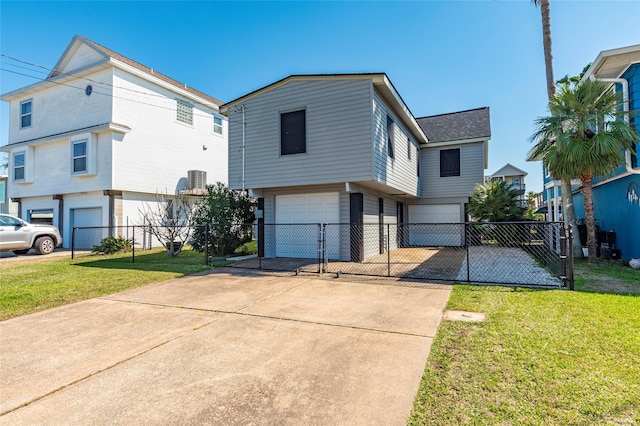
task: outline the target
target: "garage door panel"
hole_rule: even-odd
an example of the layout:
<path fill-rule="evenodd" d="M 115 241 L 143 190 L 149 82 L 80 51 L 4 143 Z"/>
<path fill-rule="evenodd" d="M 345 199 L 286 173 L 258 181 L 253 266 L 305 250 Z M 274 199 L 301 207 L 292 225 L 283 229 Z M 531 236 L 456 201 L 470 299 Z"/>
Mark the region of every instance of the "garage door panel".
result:
<path fill-rule="evenodd" d="M 72 228 L 98 227 L 102 225 L 102 208 L 77 208 L 71 210 L 71 222 Z M 106 228 L 95 228 L 93 229 L 80 229 L 76 230 L 75 235 L 74 247 L 78 249 L 90 249 L 95 245 L 99 245 L 102 238 L 106 237 L 108 233 Z"/>
<path fill-rule="evenodd" d="M 409 205 L 409 219 L 410 225 L 409 230 L 409 244 L 413 246 L 429 247 L 430 246 L 462 246 L 462 234 L 461 227 L 454 224 L 460 223 L 460 204 L 443 204 L 441 205 Z M 442 225 L 430 225 L 432 224 L 444 224 Z"/>
<path fill-rule="evenodd" d="M 276 257 L 313 258 L 318 258 L 318 227 L 312 224 L 333 223 L 339 223 L 339 193 L 323 193 L 321 194 L 301 194 L 276 196 Z M 339 258 L 339 238 L 327 241 L 328 258 L 335 259 Z M 303 226 L 293 224 L 308 224 Z"/>

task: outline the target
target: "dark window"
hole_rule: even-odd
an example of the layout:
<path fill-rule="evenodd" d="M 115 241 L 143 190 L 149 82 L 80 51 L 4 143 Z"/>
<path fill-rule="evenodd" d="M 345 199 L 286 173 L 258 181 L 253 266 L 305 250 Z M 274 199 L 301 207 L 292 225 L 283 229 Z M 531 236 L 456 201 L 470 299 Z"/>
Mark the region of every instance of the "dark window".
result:
<path fill-rule="evenodd" d="M 420 151 L 418 150 L 416 151 L 417 165 L 417 176 L 420 177 Z"/>
<path fill-rule="evenodd" d="M 440 151 L 440 176 L 443 177 L 460 176 L 460 151 L 459 147 L 454 149 L 444 149 Z"/>
<path fill-rule="evenodd" d="M 394 123 L 391 117 L 387 115 L 387 152 L 389 157 L 393 159 L 394 157 L 394 136 L 393 138 L 394 132 Z"/>
<path fill-rule="evenodd" d="M 306 152 L 306 114 L 305 110 L 295 111 L 296 112 L 282 113 L 281 116 L 281 155 L 286 155 Z"/>

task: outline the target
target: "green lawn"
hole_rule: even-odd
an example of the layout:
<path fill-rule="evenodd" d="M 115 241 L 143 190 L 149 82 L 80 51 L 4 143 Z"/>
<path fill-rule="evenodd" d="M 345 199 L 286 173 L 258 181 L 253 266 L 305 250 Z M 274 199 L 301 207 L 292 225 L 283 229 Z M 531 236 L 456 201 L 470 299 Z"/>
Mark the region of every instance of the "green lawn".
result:
<path fill-rule="evenodd" d="M 580 291 L 546 290 L 455 285 L 447 309 L 488 313 L 487 321 L 480 323 L 442 321 L 435 339 L 409 422 L 414 425 L 498 424 L 502 425 L 585 424 L 640 425 L 640 292 L 640 272 L 614 263 L 604 263 L 592 269 L 583 262 L 576 262 L 576 287 Z M 621 290 L 626 294 L 609 294 Z"/>
<path fill-rule="evenodd" d="M 143 286 L 150 283 L 164 281 L 206 270 L 212 268 L 204 265 L 204 254 L 185 250 L 175 257 L 169 257 L 163 249 L 155 249 L 151 251 L 136 251 L 135 263 L 131 263 L 131 253 L 112 255 L 95 255 L 78 257 L 74 260 L 63 258 L 34 262 L 24 261 L 2 264 L 0 271 L 0 320 L 31 313 L 132 288 Z"/>

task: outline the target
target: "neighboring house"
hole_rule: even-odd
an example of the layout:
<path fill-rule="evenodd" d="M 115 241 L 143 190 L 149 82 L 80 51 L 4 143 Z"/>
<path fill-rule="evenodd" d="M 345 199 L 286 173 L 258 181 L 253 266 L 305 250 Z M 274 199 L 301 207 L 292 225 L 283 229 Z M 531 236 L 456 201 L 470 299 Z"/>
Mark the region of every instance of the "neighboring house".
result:
<path fill-rule="evenodd" d="M 227 119 L 219 114 L 220 101 L 168 77 L 81 36 L 75 36 L 53 69 L 45 79 L 31 85 L 2 95 L 1 99 L 10 103 L 9 140 L 1 149 L 9 154 L 8 196 L 19 204 L 19 215 L 26 220 L 52 223 L 58 226 L 63 234 L 65 247 L 71 246 L 71 228 L 85 226 L 116 226 L 141 223 L 140 209 L 147 203 L 156 203 L 158 193 L 173 195 L 180 191 L 195 193 L 207 182 L 227 181 Z M 88 247 L 99 242 L 94 236 L 77 242 L 77 247 Z"/>
<path fill-rule="evenodd" d="M 593 187 L 594 213 L 597 226 L 603 231 L 616 231 L 615 249 L 619 249 L 623 258 L 640 258 L 640 168 L 638 162 L 640 151 L 640 138 L 635 146 L 635 153 L 626 152 L 626 164 L 622 165 L 611 175 L 595 179 Z M 625 110 L 636 111 L 626 118 L 640 132 L 640 118 L 637 114 L 640 109 L 640 44 L 601 52 L 585 73 L 583 79 L 597 79 L 609 84 L 622 94 Z M 584 202 L 580 188 L 573 196 L 578 221 L 585 219 Z M 600 239 L 604 243 L 607 236 L 601 234 Z"/>
<path fill-rule="evenodd" d="M 0 175 L 0 213 L 15 215 L 19 214 L 18 213 L 18 207 L 17 203 L 12 202 L 8 195 L 7 189 L 8 175 Z"/>
<path fill-rule="evenodd" d="M 260 250 L 267 257 L 316 257 L 317 253 L 300 249 L 295 234 L 287 233 L 279 224 L 323 223 L 392 225 L 405 223 L 448 222 L 459 223 L 465 220 L 465 206 L 475 185 L 483 181 L 490 136 L 489 107 L 416 119 L 384 73 L 370 74 L 292 75 L 221 106 L 221 112 L 229 117 L 229 186 L 233 189 L 245 189 L 258 198 L 259 222 L 276 225 L 276 232 L 268 232 L 260 242 Z M 327 248 L 329 258 L 358 261 L 384 251 L 383 226 L 371 226 L 358 236 L 352 227 L 340 228 L 339 241 Z M 460 235 L 424 235 L 418 229 L 403 239 L 409 246 L 432 237 L 434 244 L 460 244 Z M 398 244 L 398 240 L 386 242 L 391 249 Z"/>
<path fill-rule="evenodd" d="M 519 204 L 523 208 L 527 208 L 527 201 L 525 179 L 528 173 L 508 163 L 507 164 L 492 174 L 485 177 L 485 182 L 492 181 L 504 181 L 511 188 L 517 192 Z"/>

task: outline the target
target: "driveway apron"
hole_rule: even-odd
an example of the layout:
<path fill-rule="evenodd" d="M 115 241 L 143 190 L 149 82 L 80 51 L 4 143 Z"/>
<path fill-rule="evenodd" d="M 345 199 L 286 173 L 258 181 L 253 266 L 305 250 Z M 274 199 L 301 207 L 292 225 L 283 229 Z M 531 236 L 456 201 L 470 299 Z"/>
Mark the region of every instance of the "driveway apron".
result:
<path fill-rule="evenodd" d="M 234 269 L 178 279 L 0 322 L 0 424 L 405 424 L 439 323 L 450 293 L 450 286 L 409 283 L 396 280 L 354 280 L 305 276 L 289 276 Z"/>

